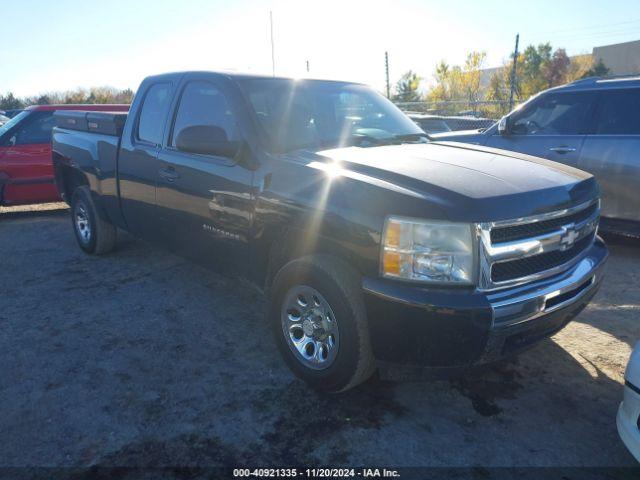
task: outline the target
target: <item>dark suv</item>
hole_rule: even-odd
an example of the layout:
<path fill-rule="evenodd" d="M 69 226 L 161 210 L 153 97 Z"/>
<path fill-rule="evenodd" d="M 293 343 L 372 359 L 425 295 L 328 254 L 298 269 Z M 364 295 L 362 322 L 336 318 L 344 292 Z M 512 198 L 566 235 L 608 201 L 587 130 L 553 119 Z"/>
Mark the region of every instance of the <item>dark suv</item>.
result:
<path fill-rule="evenodd" d="M 640 76 L 635 77 L 589 78 L 541 92 L 503 118 L 500 122 L 483 132 L 471 131 L 432 135 L 434 139 L 440 141 L 446 140 L 477 144 L 525 153 L 567 164 L 594 174 L 601 186 L 602 198 L 602 229 L 626 234 L 640 235 L 640 120 Z"/>

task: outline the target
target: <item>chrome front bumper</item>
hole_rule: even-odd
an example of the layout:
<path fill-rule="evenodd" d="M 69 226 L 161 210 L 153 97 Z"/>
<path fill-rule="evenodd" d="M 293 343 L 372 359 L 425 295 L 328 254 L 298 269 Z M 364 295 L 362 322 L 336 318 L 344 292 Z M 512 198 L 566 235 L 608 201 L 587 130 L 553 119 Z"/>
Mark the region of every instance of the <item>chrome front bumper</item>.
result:
<path fill-rule="evenodd" d="M 578 302 L 583 298 L 589 296 L 599 285 L 603 276 L 603 270 L 608 254 L 606 247 L 601 239 L 597 238 L 595 242 L 574 266 L 560 275 L 530 284 L 486 295 L 493 311 L 493 328 L 503 328 L 532 321 L 537 318 L 560 310 Z"/>

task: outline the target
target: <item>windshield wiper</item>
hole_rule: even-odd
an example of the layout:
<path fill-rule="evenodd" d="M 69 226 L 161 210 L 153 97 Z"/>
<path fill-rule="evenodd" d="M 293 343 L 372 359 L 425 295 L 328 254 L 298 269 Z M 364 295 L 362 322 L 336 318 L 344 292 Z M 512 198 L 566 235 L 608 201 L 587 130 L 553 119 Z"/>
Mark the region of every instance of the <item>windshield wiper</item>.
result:
<path fill-rule="evenodd" d="M 431 140 L 428 134 L 424 133 L 412 133 L 410 134 L 405 134 L 395 135 L 391 138 L 400 142 L 401 143 L 409 142 L 413 143 L 415 142 L 422 143 L 426 143 L 421 140 L 425 140 L 427 141 Z"/>
<path fill-rule="evenodd" d="M 425 143 L 431 139 L 426 133 L 418 133 L 391 135 L 382 137 L 361 133 L 354 133 L 344 138 L 327 140 L 320 140 L 312 143 L 299 145 L 283 150 L 283 153 L 297 150 L 310 149 L 322 149 L 337 148 L 349 146 L 362 146 L 369 147 L 391 145 L 397 145 L 405 143 Z"/>

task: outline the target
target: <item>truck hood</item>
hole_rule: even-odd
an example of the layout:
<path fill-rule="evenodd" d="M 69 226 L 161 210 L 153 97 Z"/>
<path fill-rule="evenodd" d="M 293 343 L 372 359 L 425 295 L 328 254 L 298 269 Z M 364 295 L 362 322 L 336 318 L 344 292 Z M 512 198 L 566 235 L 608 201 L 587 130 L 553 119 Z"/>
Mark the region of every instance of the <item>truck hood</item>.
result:
<path fill-rule="evenodd" d="M 313 154 L 313 158 L 338 165 L 342 172 L 355 175 L 361 180 L 424 197 L 440 206 L 444 217 L 457 221 L 492 221 L 515 218 L 562 209 L 591 200 L 599 194 L 597 184 L 590 174 L 571 167 L 539 158 L 513 152 L 466 144 L 433 142 L 424 144 L 406 144 L 364 148 L 352 147 L 320 151 Z"/>

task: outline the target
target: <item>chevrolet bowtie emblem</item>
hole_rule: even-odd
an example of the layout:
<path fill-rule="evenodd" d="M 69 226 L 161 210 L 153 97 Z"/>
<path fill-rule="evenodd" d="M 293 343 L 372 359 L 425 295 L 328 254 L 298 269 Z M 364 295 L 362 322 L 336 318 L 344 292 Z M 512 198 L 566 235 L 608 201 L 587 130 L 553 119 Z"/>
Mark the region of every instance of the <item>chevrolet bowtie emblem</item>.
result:
<path fill-rule="evenodd" d="M 565 232 L 561 236 L 560 240 L 561 250 L 565 250 L 569 248 L 574 245 L 580 234 L 574 227 L 564 227 Z"/>

